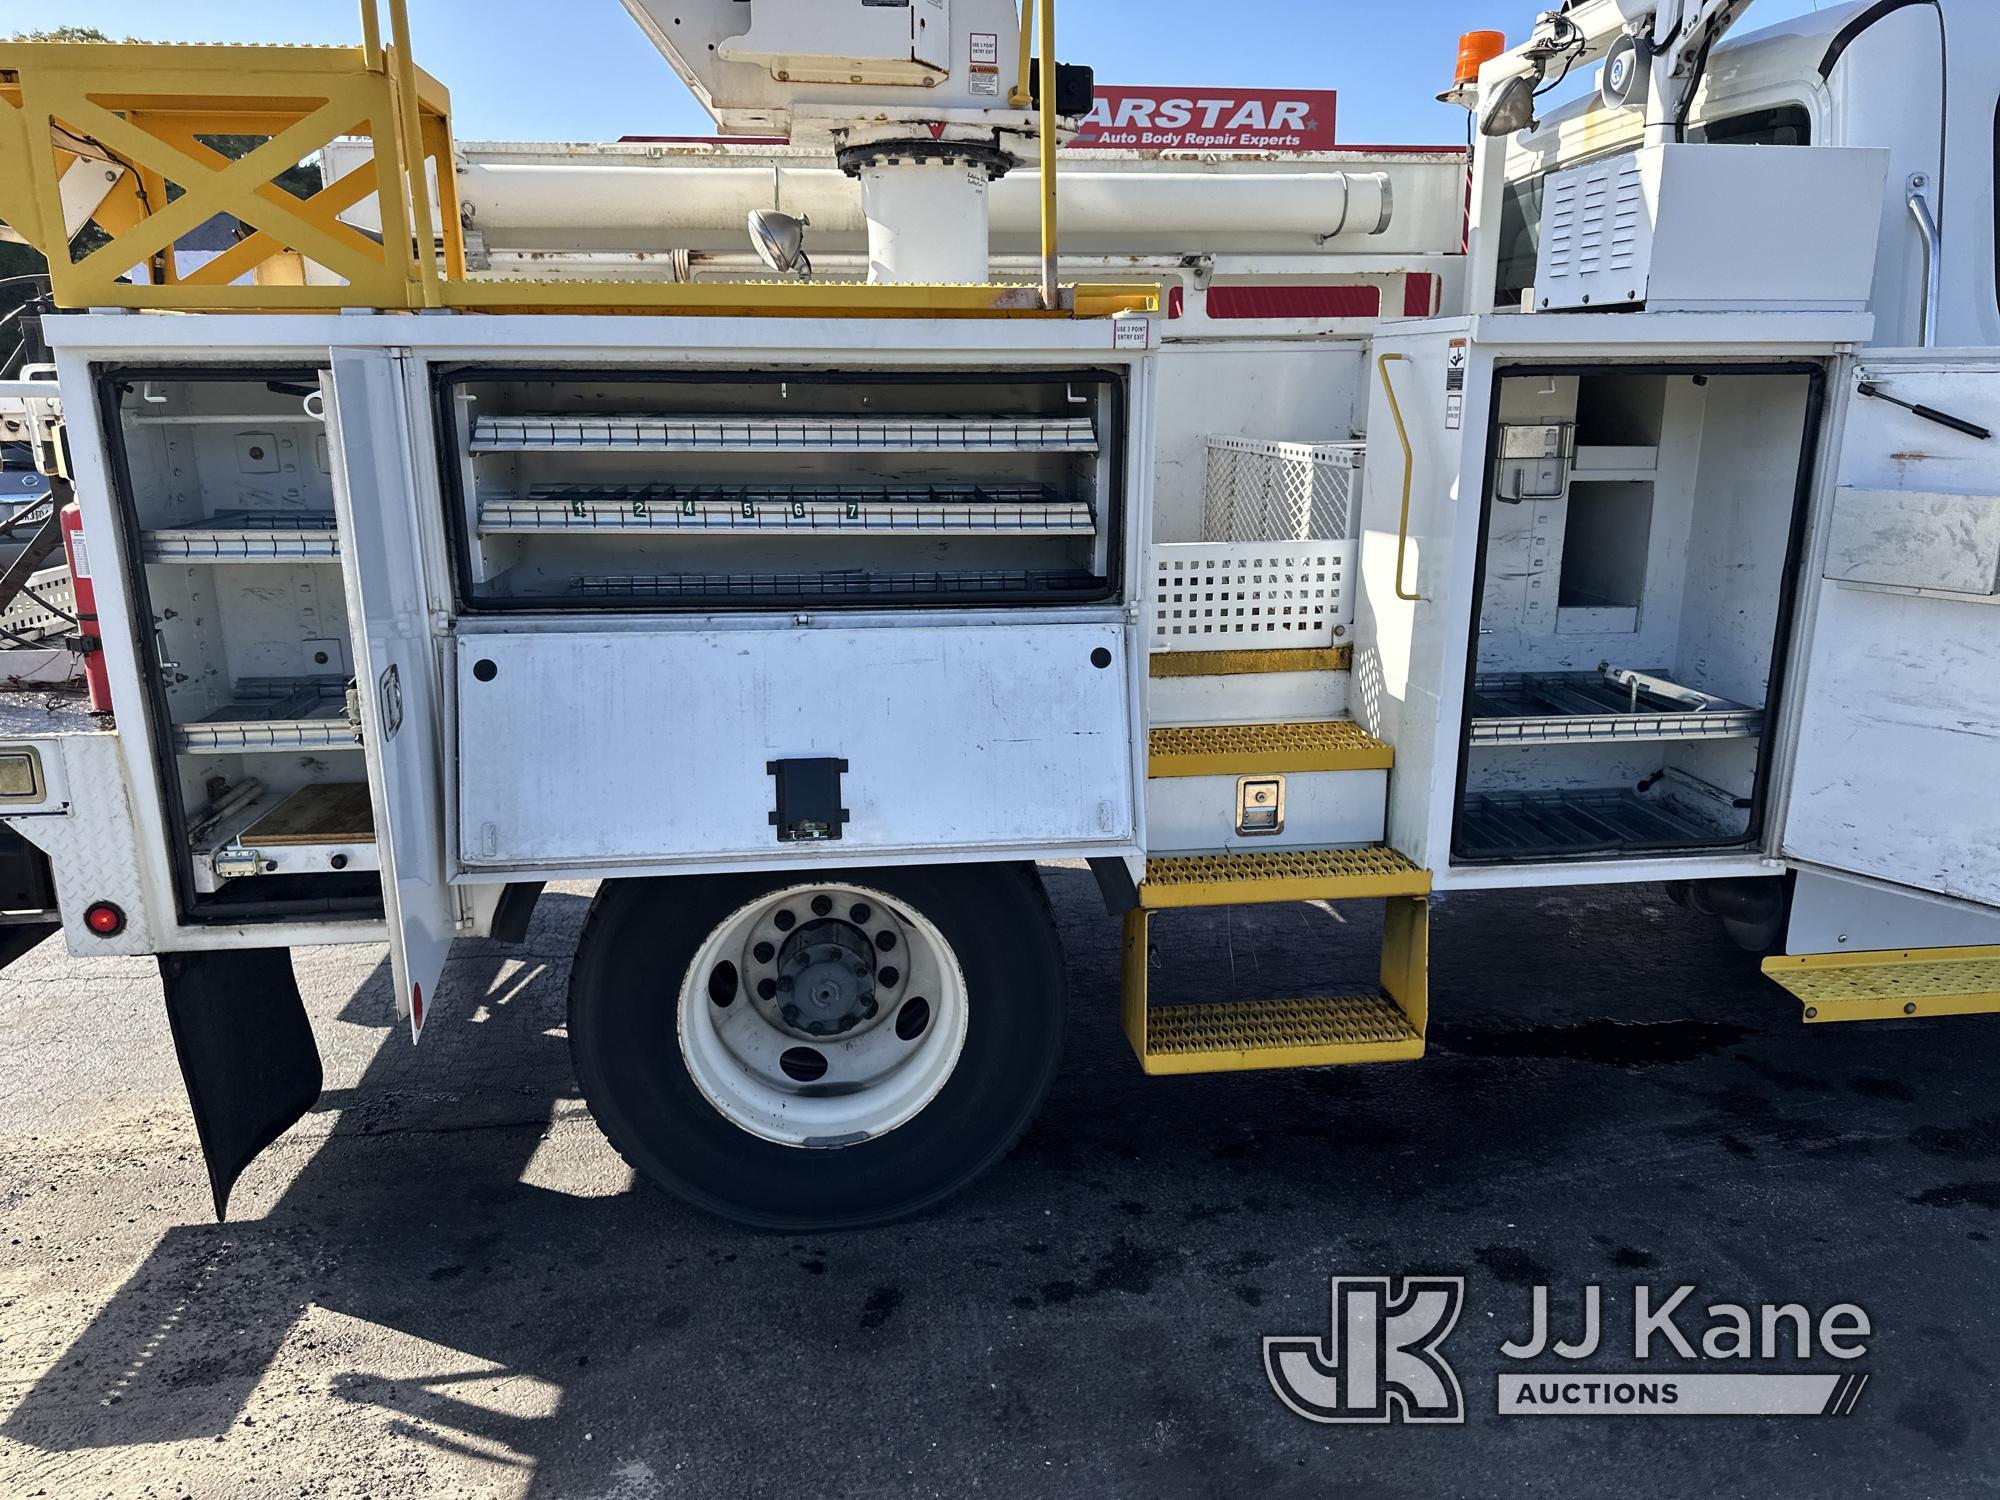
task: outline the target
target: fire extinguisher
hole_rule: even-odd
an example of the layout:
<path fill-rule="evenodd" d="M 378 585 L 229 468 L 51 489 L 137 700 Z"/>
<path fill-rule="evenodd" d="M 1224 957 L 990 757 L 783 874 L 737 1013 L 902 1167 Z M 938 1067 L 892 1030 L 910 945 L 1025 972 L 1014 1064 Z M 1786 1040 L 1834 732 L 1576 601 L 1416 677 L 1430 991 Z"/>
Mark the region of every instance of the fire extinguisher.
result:
<path fill-rule="evenodd" d="M 83 531 L 80 505 L 73 501 L 63 507 L 60 516 L 62 537 L 72 580 L 77 622 L 76 648 L 82 656 L 90 710 L 94 713 L 109 713 L 112 708 L 108 677 L 97 620 L 94 592 Z"/>

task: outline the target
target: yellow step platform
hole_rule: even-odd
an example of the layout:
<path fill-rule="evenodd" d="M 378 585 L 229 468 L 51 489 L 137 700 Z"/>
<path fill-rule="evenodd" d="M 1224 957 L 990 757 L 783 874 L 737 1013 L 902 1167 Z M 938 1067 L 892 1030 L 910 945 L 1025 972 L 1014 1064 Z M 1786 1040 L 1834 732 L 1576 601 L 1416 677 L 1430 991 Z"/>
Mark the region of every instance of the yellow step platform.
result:
<path fill-rule="evenodd" d="M 1149 909 L 1199 908 L 1301 901 L 1427 896 L 1431 888 L 1431 874 L 1388 846 L 1373 845 L 1323 850 L 1273 850 L 1242 854 L 1158 857 L 1148 860 L 1146 877 L 1139 888 L 1139 906 Z"/>
<path fill-rule="evenodd" d="M 1149 659 L 1149 677 L 1166 678 L 1251 675 L 1264 673 L 1346 671 L 1351 669 L 1352 647 L 1346 646 L 1210 651 L 1153 652 Z"/>
<path fill-rule="evenodd" d="M 1808 1023 L 1937 1017 L 2000 1012 L 2000 946 L 1853 952 L 1768 957 L 1762 971 L 1800 1000 Z"/>
<path fill-rule="evenodd" d="M 1153 728 L 1149 738 L 1149 771 L 1152 778 L 1162 778 L 1382 770 L 1394 767 L 1394 749 L 1350 720 L 1243 725 Z"/>
<path fill-rule="evenodd" d="M 1123 1020 L 1129 1042 L 1147 1075 L 1192 1074 L 1413 1061 L 1423 1057 L 1428 1013 L 1428 900 L 1419 896 L 1395 898 L 1387 903 L 1379 987 L 1368 992 L 1290 1000 L 1233 1002 L 1150 1007 L 1148 996 L 1152 912 L 1142 909 L 1127 914 L 1124 933 Z"/>

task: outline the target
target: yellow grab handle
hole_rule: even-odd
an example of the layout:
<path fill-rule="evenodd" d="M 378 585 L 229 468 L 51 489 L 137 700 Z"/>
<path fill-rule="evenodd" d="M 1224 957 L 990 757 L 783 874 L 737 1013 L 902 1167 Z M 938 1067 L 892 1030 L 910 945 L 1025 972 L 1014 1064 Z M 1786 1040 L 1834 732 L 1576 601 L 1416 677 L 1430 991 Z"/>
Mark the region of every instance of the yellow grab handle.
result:
<path fill-rule="evenodd" d="M 1378 368 L 1404 455 L 1404 466 L 1395 579 L 1395 591 L 1398 598 L 1410 602 L 1421 602 L 1424 596 L 1404 589 L 1405 565 L 1408 545 L 1411 503 L 1412 499 L 1414 454 L 1388 368 L 1392 362 L 1407 362 L 1408 356 L 1400 354 L 1384 354 L 1378 360 Z"/>

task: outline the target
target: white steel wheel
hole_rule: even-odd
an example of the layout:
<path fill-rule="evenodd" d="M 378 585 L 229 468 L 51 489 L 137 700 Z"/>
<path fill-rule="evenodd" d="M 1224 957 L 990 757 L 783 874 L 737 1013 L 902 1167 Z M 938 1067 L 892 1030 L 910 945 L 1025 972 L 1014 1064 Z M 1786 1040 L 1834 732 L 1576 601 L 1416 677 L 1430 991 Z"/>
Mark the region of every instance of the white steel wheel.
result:
<path fill-rule="evenodd" d="M 966 979 L 948 942 L 934 924 L 879 890 L 852 884 L 800 884 L 760 897 L 725 917 L 700 946 L 679 987 L 677 1028 L 683 1064 L 704 1098 L 730 1123 L 762 1140 L 800 1149 L 840 1149 L 885 1135 L 915 1118 L 943 1089 L 962 1056 L 969 1022 Z"/>
<path fill-rule="evenodd" d="M 1048 902 L 1032 865 L 1003 863 L 604 881 L 582 931 L 570 979 L 569 1040 L 580 1089 L 606 1136 L 645 1181 L 709 1210 L 764 1229 L 819 1230 L 887 1223 L 944 1200 L 997 1162 L 1028 1127 L 1056 1072 L 1065 1004 L 1063 961 Z"/>

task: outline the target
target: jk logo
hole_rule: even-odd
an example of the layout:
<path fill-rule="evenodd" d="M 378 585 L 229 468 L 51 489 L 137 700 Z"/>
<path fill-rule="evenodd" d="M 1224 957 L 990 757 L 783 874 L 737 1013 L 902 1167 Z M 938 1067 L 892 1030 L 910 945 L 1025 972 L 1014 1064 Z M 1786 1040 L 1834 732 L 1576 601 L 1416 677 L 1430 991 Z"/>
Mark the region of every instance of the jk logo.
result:
<path fill-rule="evenodd" d="M 1335 1278 L 1331 1281 L 1331 1330 L 1327 1337 L 1266 1337 L 1263 1346 L 1267 1377 L 1280 1400 L 1297 1415 L 1318 1423 L 1463 1423 L 1464 1402 L 1457 1376 L 1438 1351 L 1461 1314 L 1465 1283 L 1463 1277 L 1405 1277 L 1393 1299 L 1389 1277 Z"/>

